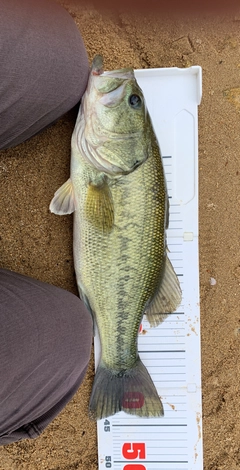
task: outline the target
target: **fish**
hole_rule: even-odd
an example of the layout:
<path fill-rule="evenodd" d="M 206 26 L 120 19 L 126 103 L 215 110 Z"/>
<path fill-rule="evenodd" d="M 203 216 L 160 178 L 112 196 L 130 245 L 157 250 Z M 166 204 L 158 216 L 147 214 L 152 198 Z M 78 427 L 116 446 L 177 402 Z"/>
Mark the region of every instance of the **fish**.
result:
<path fill-rule="evenodd" d="M 138 332 L 144 313 L 151 327 L 157 327 L 168 314 L 176 310 L 181 301 L 181 290 L 178 278 L 169 259 L 166 238 L 169 215 L 169 204 L 160 148 L 145 101 L 143 93 L 136 79 L 132 67 L 104 72 L 102 56 L 96 55 L 93 60 L 86 90 L 82 98 L 71 141 L 70 178 L 56 191 L 50 205 L 50 211 L 58 215 L 73 214 L 73 249 L 74 265 L 79 294 L 91 314 L 100 339 L 101 355 L 94 379 L 89 406 L 89 417 L 95 420 L 109 417 L 120 411 L 141 417 L 163 416 L 164 412 L 162 402 L 150 375 L 139 356 L 138 349 Z"/>

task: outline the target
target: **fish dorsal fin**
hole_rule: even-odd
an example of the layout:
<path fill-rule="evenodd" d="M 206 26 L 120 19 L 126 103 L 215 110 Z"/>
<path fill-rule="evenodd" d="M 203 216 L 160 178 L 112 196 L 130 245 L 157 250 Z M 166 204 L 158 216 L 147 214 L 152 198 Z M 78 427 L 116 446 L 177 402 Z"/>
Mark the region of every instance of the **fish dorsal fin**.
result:
<path fill-rule="evenodd" d="M 164 271 L 160 286 L 148 308 L 146 309 L 145 313 L 149 322 L 151 326 L 155 327 L 161 323 L 169 314 L 175 311 L 181 302 L 182 294 L 178 278 L 167 255 L 166 257 Z"/>
<path fill-rule="evenodd" d="M 110 232 L 113 226 L 114 220 L 114 211 L 112 195 L 108 185 L 105 180 L 103 182 L 97 185 L 91 183 L 88 185 L 86 199 L 85 208 L 85 212 L 87 220 L 96 228 L 103 232 Z"/>
<path fill-rule="evenodd" d="M 75 211 L 75 207 L 73 189 L 71 178 L 69 178 L 55 193 L 49 207 L 50 211 L 58 215 L 63 215 L 70 214 Z"/>

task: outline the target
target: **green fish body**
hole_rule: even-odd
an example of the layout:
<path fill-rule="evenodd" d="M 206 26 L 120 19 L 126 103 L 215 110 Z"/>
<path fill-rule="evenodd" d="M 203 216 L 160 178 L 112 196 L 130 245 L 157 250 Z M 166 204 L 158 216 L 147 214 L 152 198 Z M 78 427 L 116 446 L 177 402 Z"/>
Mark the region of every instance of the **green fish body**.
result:
<path fill-rule="evenodd" d="M 88 307 L 98 328 L 101 345 L 101 357 L 96 373 L 90 401 L 90 415 L 96 419 L 112 415 L 121 410 L 140 416 L 159 416 L 163 414 L 162 404 L 151 378 L 138 355 L 137 342 L 139 328 L 144 312 L 152 326 L 157 326 L 167 314 L 175 310 L 182 299 L 177 277 L 167 256 L 166 231 L 168 220 L 168 201 L 163 167 L 158 143 L 145 105 L 144 98 L 131 69 L 102 73 L 102 59 L 98 55 L 94 60 L 87 89 L 83 98 L 72 139 L 71 177 L 55 194 L 49 209 L 58 214 L 74 213 L 74 263 L 80 296 Z"/>

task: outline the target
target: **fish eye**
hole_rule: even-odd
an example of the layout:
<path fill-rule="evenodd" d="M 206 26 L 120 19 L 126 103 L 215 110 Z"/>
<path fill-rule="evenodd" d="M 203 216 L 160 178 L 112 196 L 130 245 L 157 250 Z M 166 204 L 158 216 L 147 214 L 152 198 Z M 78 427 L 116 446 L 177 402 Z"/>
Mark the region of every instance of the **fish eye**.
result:
<path fill-rule="evenodd" d="M 132 108 L 137 109 L 141 108 L 142 102 L 141 97 L 136 94 L 131 94 L 133 95 L 130 95 L 129 99 L 129 103 Z"/>

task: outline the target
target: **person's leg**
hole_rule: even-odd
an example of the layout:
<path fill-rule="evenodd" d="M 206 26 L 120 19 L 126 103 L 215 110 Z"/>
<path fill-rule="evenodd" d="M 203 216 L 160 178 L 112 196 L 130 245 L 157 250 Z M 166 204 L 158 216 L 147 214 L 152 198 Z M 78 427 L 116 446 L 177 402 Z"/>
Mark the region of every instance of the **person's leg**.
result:
<path fill-rule="evenodd" d="M 0 15 L 0 149 L 8 148 L 18 144 L 28 139 L 56 120 L 79 102 L 86 88 L 89 73 L 88 58 L 82 38 L 72 18 L 65 9 L 51 0 L 1 0 Z"/>
<path fill-rule="evenodd" d="M 93 329 L 91 316 L 78 297 L 62 289 L 7 270 L 0 269 L 0 421 L 0 446 L 20 439 L 37 437 L 70 400 L 80 386 L 87 368 L 90 356 Z"/>

